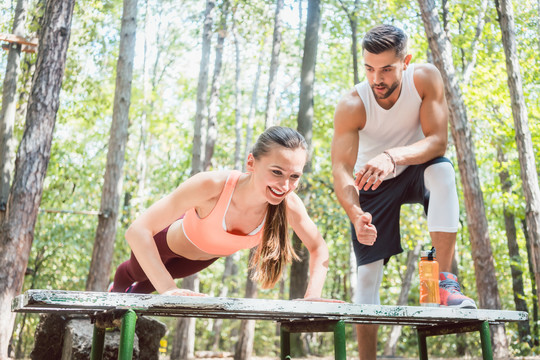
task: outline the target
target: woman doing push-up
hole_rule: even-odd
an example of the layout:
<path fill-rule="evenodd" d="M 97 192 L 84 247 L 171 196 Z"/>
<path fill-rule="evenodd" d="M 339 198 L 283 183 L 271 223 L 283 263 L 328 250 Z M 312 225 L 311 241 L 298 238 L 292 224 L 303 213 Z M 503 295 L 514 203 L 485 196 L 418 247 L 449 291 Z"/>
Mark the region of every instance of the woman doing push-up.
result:
<path fill-rule="evenodd" d="M 132 250 L 131 258 L 118 267 L 111 290 L 117 292 L 150 293 L 154 291 L 166 295 L 204 295 L 188 290 L 178 288 L 174 279 L 186 277 L 203 270 L 219 258 L 230 255 L 242 249 L 257 247 L 250 265 L 253 269 L 253 278 L 259 282 L 263 288 L 272 288 L 279 279 L 286 264 L 297 258 L 288 236 L 289 224 L 310 252 L 309 281 L 304 299 L 316 299 L 320 298 L 328 266 L 328 249 L 314 222 L 309 217 L 302 201 L 294 191 L 298 186 L 307 158 L 307 145 L 301 134 L 290 128 L 274 126 L 266 130 L 258 139 L 247 159 L 247 172 L 232 171 L 212 171 L 198 173 L 181 184 L 171 193 L 155 203 L 137 218 L 127 230 L 125 236 Z"/>

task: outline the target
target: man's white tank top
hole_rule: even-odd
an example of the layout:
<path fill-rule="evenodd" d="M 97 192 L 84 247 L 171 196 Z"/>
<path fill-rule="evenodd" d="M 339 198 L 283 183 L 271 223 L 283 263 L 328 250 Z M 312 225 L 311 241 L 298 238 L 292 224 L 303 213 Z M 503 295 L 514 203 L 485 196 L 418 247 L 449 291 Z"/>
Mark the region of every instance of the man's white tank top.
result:
<path fill-rule="evenodd" d="M 357 159 L 355 167 L 355 173 L 371 159 L 384 151 L 394 147 L 405 146 L 417 142 L 425 137 L 421 129 L 419 112 L 422 101 L 415 87 L 413 77 L 415 66 L 411 63 L 403 73 L 401 93 L 396 103 L 388 110 L 384 109 L 377 102 L 367 80 L 355 86 L 355 87 L 364 105 L 366 113 L 366 122 L 364 128 L 359 131 L 359 143 Z M 398 165 L 397 170 L 397 175 L 403 172 L 407 166 Z M 385 179 L 393 177 L 390 173 Z"/>

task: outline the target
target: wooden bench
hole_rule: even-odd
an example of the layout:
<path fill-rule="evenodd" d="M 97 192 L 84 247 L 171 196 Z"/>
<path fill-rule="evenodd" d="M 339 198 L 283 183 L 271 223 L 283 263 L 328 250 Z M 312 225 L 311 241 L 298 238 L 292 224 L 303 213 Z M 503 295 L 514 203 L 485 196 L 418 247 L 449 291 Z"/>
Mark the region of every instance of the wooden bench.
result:
<path fill-rule="evenodd" d="M 498 310 L 479 310 L 427 307 L 369 305 L 281 300 L 199 297 L 185 297 L 154 295 L 48 290 L 30 290 L 12 300 L 12 312 L 88 314 L 95 322 L 91 359 L 101 359 L 103 350 L 105 328 L 112 318 L 121 319 L 121 338 L 118 358 L 124 360 L 132 358 L 135 324 L 137 315 L 208 318 L 270 320 L 280 323 L 281 331 L 281 359 L 290 359 L 290 332 L 313 332 L 330 331 L 334 332 L 335 360 L 346 360 L 345 333 L 345 323 L 364 324 L 403 325 L 416 327 L 419 345 L 419 356 L 421 360 L 428 359 L 426 337 L 456 333 L 478 331 L 480 334 L 483 359 L 493 359 L 490 337 L 489 325 L 507 322 L 527 321 L 529 315 L 525 312 Z"/>

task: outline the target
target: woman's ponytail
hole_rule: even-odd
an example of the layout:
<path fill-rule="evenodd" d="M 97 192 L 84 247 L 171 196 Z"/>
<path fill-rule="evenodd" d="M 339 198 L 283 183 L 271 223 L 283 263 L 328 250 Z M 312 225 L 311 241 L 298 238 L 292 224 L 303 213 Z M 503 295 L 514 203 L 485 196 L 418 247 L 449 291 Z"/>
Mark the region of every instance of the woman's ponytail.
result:
<path fill-rule="evenodd" d="M 288 227 L 286 209 L 286 200 L 283 201 L 277 205 L 268 205 L 266 221 L 262 240 L 251 259 L 250 266 L 253 270 L 252 279 L 259 282 L 263 289 L 272 288 L 280 278 L 283 271 L 284 266 L 289 263 L 294 259 L 299 259 L 294 250 L 288 235 Z"/>

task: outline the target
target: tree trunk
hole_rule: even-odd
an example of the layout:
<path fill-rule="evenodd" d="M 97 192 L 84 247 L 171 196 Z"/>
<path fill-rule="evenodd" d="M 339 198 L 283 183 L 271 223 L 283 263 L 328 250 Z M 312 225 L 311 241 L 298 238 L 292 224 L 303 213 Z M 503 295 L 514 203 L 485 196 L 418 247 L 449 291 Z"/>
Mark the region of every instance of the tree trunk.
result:
<path fill-rule="evenodd" d="M 276 4 L 274 24 L 273 40 L 272 51 L 269 75 L 267 98 L 265 117 L 265 129 L 276 124 L 276 94 L 275 96 L 277 78 L 277 74 L 279 66 L 279 58 L 281 45 L 282 29 L 282 22 L 281 15 L 284 4 L 284 0 L 276 0 Z"/>
<path fill-rule="evenodd" d="M 218 34 L 218 38 L 215 52 L 216 52 L 210 97 L 209 106 L 209 111 L 206 136 L 205 149 L 205 156 L 203 166 L 203 170 L 208 171 L 211 166 L 211 160 L 213 156 L 215 144 L 217 140 L 217 119 L 219 96 L 221 81 L 221 75 L 223 51 L 224 42 L 227 35 L 227 24 L 228 8 L 229 4 L 227 0 L 224 0 L 221 21 L 221 25 Z"/>
<path fill-rule="evenodd" d="M 525 295 L 524 288 L 522 266 L 522 260 L 519 251 L 519 246 L 517 242 L 517 234 L 514 215 L 504 204 L 504 215 L 506 235 L 510 261 L 510 266 L 512 277 L 512 284 L 515 306 L 516 310 L 521 311 L 528 312 L 528 308 Z M 510 196 L 512 192 L 512 185 L 509 172 L 503 164 L 507 163 L 506 157 L 503 151 L 499 146 L 497 150 L 498 160 L 501 165 L 503 170 L 499 171 L 499 176 L 501 183 L 502 193 Z M 529 322 L 518 322 L 518 331 L 520 341 L 527 341 L 531 334 Z"/>
<path fill-rule="evenodd" d="M 297 121 L 298 125 L 298 130 L 304 137 L 308 144 L 308 150 L 311 155 L 312 151 L 313 124 L 314 112 L 314 84 L 320 22 L 320 0 L 309 0 L 308 5 L 306 31 L 300 81 L 299 110 Z M 295 250 L 300 257 L 300 261 L 292 263 L 291 267 L 290 284 L 290 299 L 303 298 L 307 288 L 309 272 L 309 253 L 295 233 L 293 236 L 293 243 Z M 292 334 L 291 339 L 291 352 L 301 356 L 307 355 L 307 345 L 300 334 Z M 303 198 L 307 208 L 309 208 L 310 189 L 307 187 L 299 191 L 300 198 Z M 311 161 L 308 161 L 304 169 L 304 175 L 307 179 L 311 174 Z"/>
<path fill-rule="evenodd" d="M 435 64 L 439 69 L 444 80 L 445 90 L 449 108 L 451 130 L 456 150 L 463 189 L 467 218 L 475 221 L 468 221 L 472 253 L 476 277 L 476 283 L 479 296 L 479 304 L 481 308 L 490 309 L 500 309 L 501 303 L 499 295 L 492 250 L 489 237 L 487 220 L 475 156 L 474 144 L 470 132 L 465 105 L 462 98 L 461 91 L 456 80 L 451 50 L 451 45 L 445 33 L 441 27 L 436 9 L 433 0 L 418 0 L 420 6 L 426 33 Z M 495 355 L 503 357 L 508 356 L 508 345 L 503 325 L 497 325 L 492 328 Z"/>
<path fill-rule="evenodd" d="M 208 75 L 208 64 L 209 62 L 213 22 L 213 13 L 216 2 L 215 0 L 207 0 L 205 14 L 202 41 L 202 50 L 198 82 L 197 92 L 196 111 L 194 127 L 194 133 L 192 155 L 192 175 L 194 175 L 202 170 L 202 151 L 203 147 L 202 142 L 202 136 L 201 132 L 203 119 L 206 117 L 206 106 Z"/>
<path fill-rule="evenodd" d="M 540 0 L 537 0 L 537 13 L 538 11 L 537 18 L 537 31 L 538 45 L 538 49 L 540 53 Z"/>
<path fill-rule="evenodd" d="M 259 60 L 256 74 L 255 78 L 251 97 L 250 108 L 246 125 L 246 139 L 244 157 L 244 161 L 242 165 L 243 172 L 245 170 L 246 162 L 245 162 L 251 150 L 253 134 L 253 130 L 256 110 L 257 106 L 257 98 L 261 72 L 262 70 L 262 65 L 264 54 L 264 47 L 265 41 L 263 40 L 260 51 L 259 56 Z"/>
<path fill-rule="evenodd" d="M 302 63 L 299 103 L 299 110 L 297 122 L 298 124 L 298 131 L 303 135 L 307 142 L 309 147 L 309 153 L 312 154 L 312 140 L 313 134 L 312 130 L 314 115 L 314 92 L 315 72 L 319 32 L 320 22 L 320 0 L 308 0 L 308 6 L 306 32 L 304 47 L 304 51 Z M 307 162 L 304 172 L 311 173 L 311 162 Z"/>
<path fill-rule="evenodd" d="M 442 0 L 441 9 L 442 7 L 442 13 L 443 29 L 448 38 L 449 35 L 448 26 L 449 23 L 448 18 L 449 11 L 448 6 L 448 0 Z"/>
<path fill-rule="evenodd" d="M 0 220 L 4 216 L 8 199 L 11 178 L 13 170 L 14 148 L 13 129 L 15 121 L 16 109 L 17 82 L 20 63 L 21 44 L 14 43 L 10 43 L 6 68 L 6 72 L 3 83 L 3 87 L 2 102 L 0 110 L 0 163 L 1 167 L 0 172 Z M 13 28 L 12 33 L 17 36 L 24 37 L 24 30 L 26 14 L 27 0 L 17 0 L 13 24 Z"/>
<path fill-rule="evenodd" d="M 350 286 L 350 290 L 344 293 L 346 297 L 350 295 L 351 303 L 355 297 L 357 289 L 357 268 L 356 257 L 355 255 L 352 241 L 349 241 L 349 259 L 348 263 L 350 268 L 348 269 L 350 281 L 349 280 Z M 355 332 L 356 326 L 353 327 L 353 332 Z"/>
<path fill-rule="evenodd" d="M 408 251 L 406 271 L 402 279 L 402 286 L 397 305 L 407 305 L 408 297 L 411 288 L 413 276 L 416 274 L 416 264 L 418 263 L 421 247 L 421 243 L 417 242 L 413 250 Z M 396 353 L 397 344 L 402 332 L 402 326 L 396 325 L 392 327 L 384 349 L 383 355 L 395 357 Z"/>
<path fill-rule="evenodd" d="M 205 116 L 206 110 L 206 97 L 208 77 L 208 66 L 211 42 L 213 22 L 213 14 L 216 2 L 213 0 L 207 0 L 204 21 L 201 61 L 198 82 L 196 112 L 194 127 L 194 134 L 192 152 L 192 165 L 191 176 L 199 173 L 202 169 L 202 136 L 201 134 L 202 120 Z M 176 330 L 175 340 L 173 346 L 171 357 L 181 359 L 192 358 L 194 350 L 194 341 L 195 319 L 191 318 L 183 318 L 178 320 Z M 195 286 L 198 282 L 198 274 L 194 274 L 183 279 L 182 283 L 182 287 L 196 292 Z"/>
<path fill-rule="evenodd" d="M 528 115 L 523 92 L 519 61 L 517 54 L 513 10 L 511 1 L 505 0 L 495 0 L 502 34 L 502 40 L 505 53 L 508 78 L 508 84 L 510 92 L 512 111 L 516 135 L 516 140 L 520 164 L 520 171 L 523 190 L 526 202 L 526 220 L 530 238 L 535 278 L 537 285 L 540 281 L 540 191 L 535 161 L 535 155 L 528 123 Z M 537 295 L 540 299 L 540 293 L 537 287 Z"/>
<path fill-rule="evenodd" d="M 19 94 L 18 107 L 16 110 L 16 119 L 25 119 L 28 105 L 28 101 L 32 85 L 32 75 L 34 74 L 36 65 L 36 59 L 34 55 L 26 53 L 23 57 L 20 66 L 21 72 L 19 78 L 23 82 L 19 84 Z M 45 4 L 45 0 L 38 0 L 35 5 L 35 9 L 32 13 L 34 14 L 31 19 L 27 21 L 27 36 L 30 38 L 37 38 L 39 35 L 39 30 L 41 26 Z M 34 32 L 28 33 L 29 28 L 35 29 Z"/>
<path fill-rule="evenodd" d="M 253 346 L 255 327 L 255 320 L 245 320 L 245 319 L 240 322 L 238 341 L 235 348 L 234 360 L 247 360 L 251 358 Z M 257 284 L 251 279 L 252 273 L 252 269 L 249 269 L 247 279 L 246 281 L 245 298 L 257 298 Z M 255 250 L 251 248 L 248 263 L 249 264 L 250 260 L 253 255 Z"/>
<path fill-rule="evenodd" d="M 21 290 L 31 248 L 36 220 L 43 191 L 43 184 L 49 160 L 54 127 L 59 104 L 59 99 L 71 29 L 74 1 L 49 0 L 47 3 L 42 24 L 37 59 L 37 66 L 29 102 L 24 133 L 17 154 L 14 175 L 5 215 L 0 228 L 0 292 L 0 353 L 0 359 L 7 359 L 9 341 L 12 331 L 14 315 L 11 311 L 11 301 Z"/>
<path fill-rule="evenodd" d="M 358 57 L 358 50 L 357 27 L 358 23 L 357 18 L 357 13 L 359 5 L 359 0 L 355 0 L 355 5 L 353 18 L 354 19 L 350 20 L 351 24 L 351 36 L 352 38 L 351 49 L 353 60 L 353 74 L 354 84 L 358 84 L 360 82 L 359 78 Z"/>
<path fill-rule="evenodd" d="M 139 127 L 139 143 L 137 155 L 136 171 L 137 181 L 137 196 L 135 205 L 138 212 L 142 212 L 145 208 L 146 188 L 146 179 L 148 164 L 147 153 L 148 131 L 148 114 L 146 108 L 141 115 Z"/>
<path fill-rule="evenodd" d="M 358 19 L 360 0 L 354 0 L 354 7 L 351 13 L 345 4 L 340 0 L 341 9 L 342 8 L 346 14 L 351 28 L 351 51 L 353 66 L 353 78 L 354 84 L 358 84 L 360 82 L 359 78 L 358 59 L 358 41 L 357 37 Z"/>
<path fill-rule="evenodd" d="M 299 261 L 293 261 L 290 267 L 289 299 L 296 299 L 303 298 L 308 285 L 309 263 L 309 253 L 298 237 L 294 232 L 292 239 L 295 252 L 299 257 Z M 309 348 L 306 333 L 291 333 L 290 338 L 291 354 L 295 357 L 306 357 L 309 352 Z M 299 191 L 299 196 L 304 199 L 304 203 L 308 202 L 309 190 L 304 188 L 302 191 Z M 305 171 L 303 176 L 307 176 Z M 307 208 L 309 204 L 305 204 Z"/>
<path fill-rule="evenodd" d="M 195 318 L 180 318 L 177 322 L 176 330 L 171 351 L 171 359 L 194 359 L 195 329 Z M 194 274 L 183 279 L 182 284 L 182 288 L 192 290 L 198 292 L 199 290 L 199 279 L 197 274 Z"/>
<path fill-rule="evenodd" d="M 471 48 L 466 51 L 471 53 L 471 58 L 469 62 L 465 66 L 463 72 L 463 81 L 465 85 L 470 82 L 472 73 L 474 68 L 476 64 L 476 60 L 478 51 L 478 43 L 484 27 L 486 11 L 487 11 L 488 0 L 481 0 L 480 9 L 477 16 L 477 23 L 475 32 L 475 36 L 471 44 Z"/>
<path fill-rule="evenodd" d="M 239 331 L 239 339 L 237 344 L 235 350 L 234 360 L 246 360 L 250 359 L 253 351 L 253 347 L 255 328 L 255 320 L 245 320 L 241 320 Z"/>
<path fill-rule="evenodd" d="M 238 38 L 235 27 L 233 22 L 232 32 L 233 31 L 235 51 L 235 136 L 236 140 L 235 145 L 234 164 L 234 168 L 238 170 L 242 170 L 242 165 L 245 161 L 242 157 L 242 131 L 243 123 L 241 113 L 241 100 L 240 77 L 241 70 L 240 65 L 240 50 L 239 45 Z"/>
<path fill-rule="evenodd" d="M 143 70 L 143 108 L 140 119 L 139 130 L 139 144 L 137 154 L 136 168 L 137 184 L 137 193 L 135 205 L 138 212 L 143 212 L 145 205 L 145 191 L 147 167 L 147 155 L 148 113 L 151 112 L 150 108 L 153 107 L 153 102 L 151 94 L 149 90 L 148 61 L 148 57 L 149 31 L 148 31 L 150 19 L 149 12 L 149 1 L 147 0 L 145 5 L 144 26 L 143 31 L 144 35 Z M 156 56 L 159 56 L 159 52 Z"/>
<path fill-rule="evenodd" d="M 89 274 L 86 286 L 86 291 L 105 291 L 108 286 L 116 236 L 117 223 L 122 185 L 123 169 L 125 157 L 125 149 L 128 137 L 129 112 L 131 97 L 131 88 L 135 47 L 137 19 L 137 0 L 124 0 L 122 20 L 120 35 L 120 45 L 117 69 L 116 82 L 112 121 L 108 146 L 107 163 L 105 171 L 100 210 Z"/>
<path fill-rule="evenodd" d="M 25 276 L 26 275 L 30 275 L 31 277 L 29 289 L 35 289 L 37 278 L 42 275 L 41 273 L 41 269 L 47 259 L 55 255 L 55 250 L 51 251 L 47 251 L 47 248 L 41 248 L 35 255 L 34 262 L 33 260 L 34 268 L 32 269 L 27 269 Z M 14 359 L 23 359 L 25 354 L 27 353 L 28 341 L 24 335 L 26 323 L 26 320 L 32 316 L 28 313 L 24 313 L 22 319 L 19 324 L 18 331 L 14 331 L 12 336 L 13 340 L 17 338 L 17 344 L 15 350 Z M 58 249 L 59 245 L 55 248 Z M 36 252 L 35 248 L 33 252 Z M 30 343 L 33 345 L 33 342 Z M 46 255 L 46 251 L 48 254 Z"/>
<path fill-rule="evenodd" d="M 26 54 L 23 58 L 21 68 L 21 75 L 18 77 L 21 78 L 23 82 L 20 87 L 19 95 L 19 99 L 18 101 L 19 105 L 16 110 L 16 114 L 15 119 L 25 119 L 28 105 L 28 101 L 29 95 L 31 91 L 32 81 L 32 74 L 34 74 L 36 66 L 35 60 L 32 55 Z"/>
<path fill-rule="evenodd" d="M 533 326 L 532 333 L 533 345 L 538 347 L 539 343 L 539 332 L 538 299 L 536 291 L 536 282 L 533 269 L 532 258 L 532 254 L 530 241 L 528 233 L 526 221 L 522 219 L 522 226 L 524 235 L 526 240 L 526 244 L 528 261 L 528 267 L 530 276 L 531 286 L 531 290 L 533 298 L 532 322 Z"/>
<path fill-rule="evenodd" d="M 264 54 L 264 45 L 265 41 L 263 41 L 260 52 L 258 65 L 253 87 L 248 117 L 246 127 L 246 139 L 244 157 L 240 168 L 244 171 L 246 164 L 246 160 L 251 148 L 254 121 L 257 103 L 257 96 L 262 65 L 262 61 Z M 235 350 L 234 360 L 247 360 L 251 358 L 253 347 L 255 324 L 255 320 L 241 320 L 238 331 L 239 335 Z M 251 278 L 252 271 L 249 269 L 246 281 L 245 298 L 255 298 L 257 295 L 257 284 Z M 237 40 L 235 41 L 236 49 L 236 57 L 237 65 L 236 80 L 238 84 L 240 70 L 239 67 L 239 52 Z M 239 140 L 240 133 L 238 130 L 239 125 L 238 122 L 239 112 L 237 113 L 236 130 L 237 142 L 236 140 L 237 148 L 242 143 Z M 251 249 L 249 259 L 253 254 L 254 249 Z M 239 96 L 239 90 L 237 84 L 237 96 Z M 237 111 L 240 111 L 237 103 Z"/>
<path fill-rule="evenodd" d="M 303 27 L 303 19 L 304 21 L 303 12 L 303 1 L 301 0 L 297 0 L 296 2 L 298 5 L 298 41 L 299 45 L 302 41 Z M 303 49 L 299 48 L 299 53 L 298 55 L 300 59 L 302 56 L 302 50 Z"/>
<path fill-rule="evenodd" d="M 156 99 L 155 92 L 171 62 L 168 62 L 160 68 L 160 59 L 163 59 L 162 55 L 168 45 L 166 36 L 162 35 L 166 32 L 162 30 L 164 8 L 160 7 L 157 13 L 157 28 L 154 33 L 145 30 L 150 27 L 151 17 L 149 0 L 146 1 L 145 21 L 145 28 L 144 30 L 145 38 L 143 68 L 143 99 L 144 103 L 143 110 L 141 115 L 139 147 L 137 158 L 137 182 L 138 186 L 137 190 L 136 209 L 139 213 L 145 210 L 147 194 L 146 187 L 147 180 L 148 160 L 147 152 L 149 142 L 152 138 L 148 133 L 155 107 Z M 153 64 L 149 64 L 150 60 L 148 50 L 148 43 L 155 43 L 156 49 L 153 60 Z"/>
<path fill-rule="evenodd" d="M 218 296 L 221 297 L 227 297 L 229 292 L 229 288 L 227 284 L 228 279 L 237 275 L 238 271 L 236 264 L 238 257 L 239 253 L 236 253 L 229 256 L 225 259 L 224 271 L 222 277 L 221 287 Z M 212 328 L 212 332 L 213 336 L 208 347 L 210 349 L 215 352 L 219 350 L 220 341 L 222 337 L 221 336 L 221 332 L 223 321 L 224 320 L 219 318 L 214 320 Z"/>

